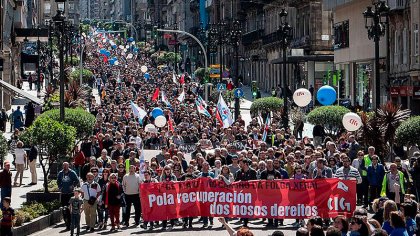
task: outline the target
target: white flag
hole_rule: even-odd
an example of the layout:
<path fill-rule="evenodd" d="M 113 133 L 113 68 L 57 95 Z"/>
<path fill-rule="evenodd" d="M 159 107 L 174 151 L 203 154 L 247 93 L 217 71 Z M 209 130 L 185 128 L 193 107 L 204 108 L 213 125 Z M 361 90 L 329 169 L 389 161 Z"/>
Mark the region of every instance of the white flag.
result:
<path fill-rule="evenodd" d="M 178 99 L 178 101 L 182 103 L 183 102 L 185 98 L 185 94 L 184 89 L 182 92 L 177 99 Z"/>
<path fill-rule="evenodd" d="M 173 78 L 172 76 L 173 83 L 178 84 L 178 81 L 177 81 L 175 73 L 173 73 Z"/>
<path fill-rule="evenodd" d="M 234 121 L 233 122 L 232 114 L 230 110 L 226 104 L 221 94 L 220 93 L 219 98 L 217 105 L 217 109 L 221 117 L 223 124 L 223 128 L 227 128 L 231 126 L 232 125 Z"/>

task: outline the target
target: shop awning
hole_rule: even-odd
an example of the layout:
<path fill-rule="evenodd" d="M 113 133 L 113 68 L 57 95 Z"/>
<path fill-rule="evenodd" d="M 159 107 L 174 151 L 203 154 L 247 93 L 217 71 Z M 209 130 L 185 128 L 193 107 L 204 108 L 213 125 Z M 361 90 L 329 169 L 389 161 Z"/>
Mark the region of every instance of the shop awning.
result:
<path fill-rule="evenodd" d="M 287 59 L 286 63 L 290 63 L 305 62 L 309 61 L 324 62 L 329 62 L 329 61 L 333 62 L 334 60 L 334 55 L 330 55 L 326 54 L 327 55 L 320 54 L 318 55 L 313 55 L 295 56 L 289 56 Z M 272 60 L 271 63 L 274 64 L 282 64 L 283 62 L 283 60 L 281 56 L 280 58 Z"/>
<path fill-rule="evenodd" d="M 30 100 L 35 103 L 41 105 L 43 104 L 43 100 L 40 99 L 32 95 L 27 92 L 16 87 L 2 80 L 0 80 L 0 86 L 5 89 L 11 92 L 19 95 L 25 98 Z"/>

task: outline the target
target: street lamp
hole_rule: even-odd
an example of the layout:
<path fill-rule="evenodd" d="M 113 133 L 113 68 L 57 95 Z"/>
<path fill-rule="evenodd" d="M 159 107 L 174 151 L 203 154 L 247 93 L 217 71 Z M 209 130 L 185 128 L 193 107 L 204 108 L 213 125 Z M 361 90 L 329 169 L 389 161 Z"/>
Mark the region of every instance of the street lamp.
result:
<path fill-rule="evenodd" d="M 234 82 L 235 88 L 239 88 L 239 52 L 238 54 L 239 49 L 239 45 L 241 40 L 241 37 L 240 22 L 236 20 L 232 23 L 232 28 L 230 32 L 230 42 L 233 47 L 234 47 L 235 53 L 235 78 Z M 235 113 L 234 118 L 235 122 L 237 120 L 240 113 L 240 100 L 238 96 L 235 96 Z"/>
<path fill-rule="evenodd" d="M 368 6 L 363 13 L 365 20 L 365 27 L 367 30 L 369 40 L 374 40 L 375 46 L 375 98 L 376 102 L 375 103 L 377 109 L 380 105 L 380 86 L 379 53 L 379 46 L 380 38 L 385 35 L 386 23 L 386 18 L 389 11 L 389 7 L 387 6 L 386 1 L 376 0 L 371 1 L 375 9 L 372 9 L 372 6 Z"/>
<path fill-rule="evenodd" d="M 60 74 L 59 78 L 60 82 L 60 121 L 64 121 L 65 114 L 64 103 L 64 89 L 65 83 L 64 85 L 65 80 L 64 75 L 64 40 L 65 34 L 64 30 L 65 26 L 65 18 L 64 14 L 65 10 L 65 4 L 66 0 L 54 0 L 57 4 L 57 12 L 55 16 L 53 17 L 53 21 L 56 27 L 59 46 L 59 52 Z"/>
<path fill-rule="evenodd" d="M 292 34 L 292 28 L 288 23 L 286 20 L 288 13 L 285 9 L 282 9 L 279 15 L 281 19 L 281 24 L 278 30 L 278 34 L 281 45 L 282 53 L 282 59 L 283 57 L 282 64 L 282 78 L 283 94 L 284 102 L 283 111 L 283 115 L 282 119 L 284 128 L 287 129 L 289 125 L 288 102 L 288 89 L 286 74 L 287 49 L 289 45 L 293 35 Z"/>

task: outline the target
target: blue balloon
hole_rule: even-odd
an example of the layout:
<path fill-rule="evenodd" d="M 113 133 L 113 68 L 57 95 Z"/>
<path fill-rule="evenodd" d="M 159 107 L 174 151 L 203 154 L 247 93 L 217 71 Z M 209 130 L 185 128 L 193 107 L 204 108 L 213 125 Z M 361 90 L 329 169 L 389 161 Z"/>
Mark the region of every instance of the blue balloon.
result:
<path fill-rule="evenodd" d="M 158 108 L 154 108 L 152 111 L 152 115 L 154 119 L 155 118 L 159 116 L 164 114 L 162 109 L 157 107 Z"/>
<path fill-rule="evenodd" d="M 117 47 L 116 43 L 115 45 L 114 43 L 111 47 L 114 49 L 118 48 Z"/>
<path fill-rule="evenodd" d="M 131 36 L 130 39 L 129 37 L 127 41 L 129 42 L 133 42 L 134 40 L 133 36 L 132 38 Z"/>
<path fill-rule="evenodd" d="M 138 52 L 138 48 L 134 48 L 133 51 L 133 52 L 137 53 Z"/>
<path fill-rule="evenodd" d="M 108 58 L 111 54 L 109 51 L 106 51 L 105 54 Z"/>
<path fill-rule="evenodd" d="M 105 54 L 106 53 L 106 49 L 102 49 L 104 48 L 100 49 L 100 51 L 98 51 L 102 54 Z"/>
<path fill-rule="evenodd" d="M 149 73 L 145 73 L 144 76 L 144 78 L 149 79 L 150 78 L 150 74 Z"/>
<path fill-rule="evenodd" d="M 320 88 L 317 93 L 317 99 L 321 104 L 326 106 L 331 105 L 336 101 L 337 94 L 334 88 L 330 86 L 326 85 Z"/>

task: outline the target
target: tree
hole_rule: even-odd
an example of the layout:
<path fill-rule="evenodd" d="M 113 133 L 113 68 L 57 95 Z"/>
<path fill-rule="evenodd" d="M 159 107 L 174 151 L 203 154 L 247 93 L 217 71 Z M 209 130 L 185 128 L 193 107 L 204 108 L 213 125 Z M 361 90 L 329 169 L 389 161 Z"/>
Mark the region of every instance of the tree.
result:
<path fill-rule="evenodd" d="M 48 179 L 51 167 L 56 165 L 59 159 L 67 156 L 71 151 L 75 145 L 76 129 L 73 127 L 59 122 L 46 116 L 39 116 L 34 122 L 25 132 L 25 135 L 30 139 L 28 141 L 39 147 L 39 162 L 42 168 L 44 177 L 44 192 L 48 194 Z M 43 152 L 47 152 L 46 156 L 44 156 Z"/>
<path fill-rule="evenodd" d="M 85 110 L 80 108 L 73 109 L 69 108 L 65 108 L 65 116 L 64 123 L 75 128 L 76 130 L 76 138 L 80 140 L 80 139 L 84 139 L 92 134 L 96 120 L 95 116 L 94 116 Z M 54 109 L 43 113 L 38 118 L 48 118 L 56 121 L 60 121 L 60 114 L 59 109 Z"/>
<path fill-rule="evenodd" d="M 3 134 L 3 132 L 0 132 L 0 157 L 1 161 L 5 161 L 4 160 L 7 155 L 8 149 L 8 144 L 6 139 Z"/>
<path fill-rule="evenodd" d="M 389 103 L 383 105 L 373 113 L 362 113 L 361 115 L 363 126 L 358 132 L 360 140 L 364 143 L 365 146 L 374 146 L 377 152 L 381 158 L 392 157 L 392 147 L 394 146 L 396 134 L 396 131 L 404 121 L 408 119 L 410 115 L 411 111 L 406 109 L 401 109 L 401 105 L 395 105 L 389 102 Z"/>
<path fill-rule="evenodd" d="M 401 145 L 405 145 L 409 146 L 412 145 L 416 145 L 420 146 L 420 116 L 414 116 L 403 122 L 401 124 L 396 130 L 395 134 L 397 143 Z"/>
<path fill-rule="evenodd" d="M 250 112 L 253 117 L 257 116 L 262 113 L 263 117 L 270 113 L 271 111 L 276 112 L 280 111 L 283 108 L 284 100 L 276 97 L 263 97 L 265 98 L 260 98 L 255 100 L 252 104 L 250 110 Z"/>
<path fill-rule="evenodd" d="M 88 83 L 90 81 L 93 76 L 93 72 L 87 69 L 83 69 L 82 72 L 82 77 L 83 83 Z M 80 77 L 80 69 L 76 69 L 70 73 L 70 77 L 71 81 L 79 81 Z"/>
<path fill-rule="evenodd" d="M 344 107 L 340 106 L 323 106 L 316 108 L 310 112 L 307 116 L 307 120 L 312 124 L 320 124 L 324 126 L 326 134 L 333 137 L 336 137 L 344 127 L 343 128 L 342 121 L 343 117 L 345 114 L 350 112 L 350 110 Z"/>
<path fill-rule="evenodd" d="M 80 58 L 77 56 L 72 56 L 68 57 L 68 60 L 65 59 L 65 64 L 68 66 L 78 66 L 80 62 Z"/>

